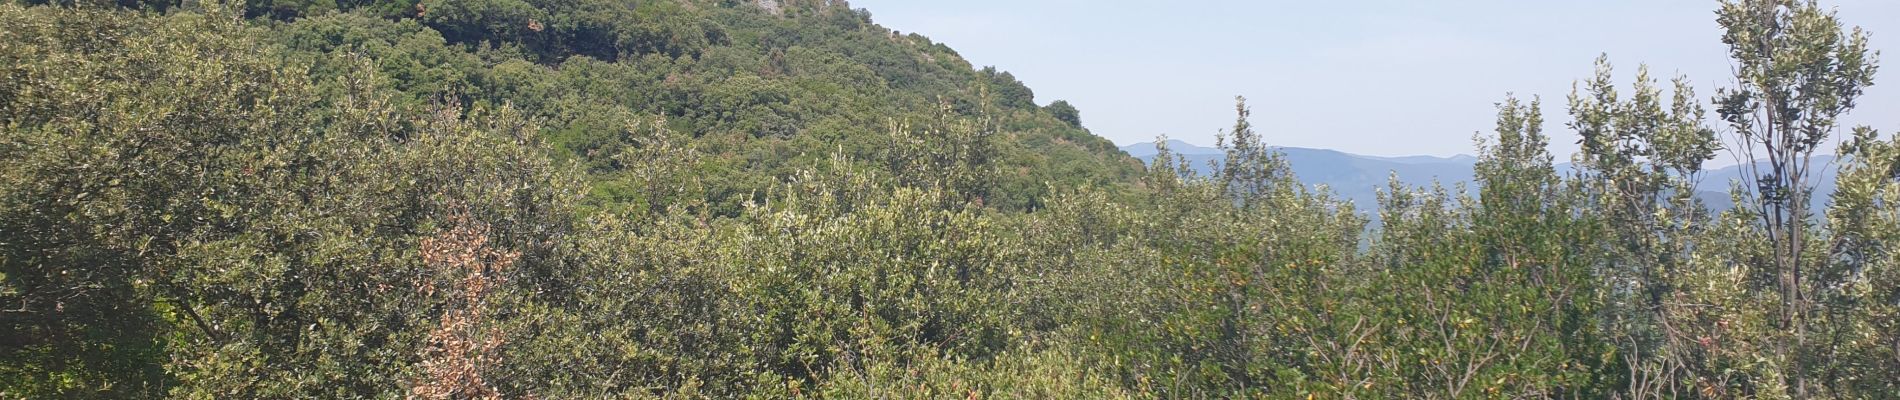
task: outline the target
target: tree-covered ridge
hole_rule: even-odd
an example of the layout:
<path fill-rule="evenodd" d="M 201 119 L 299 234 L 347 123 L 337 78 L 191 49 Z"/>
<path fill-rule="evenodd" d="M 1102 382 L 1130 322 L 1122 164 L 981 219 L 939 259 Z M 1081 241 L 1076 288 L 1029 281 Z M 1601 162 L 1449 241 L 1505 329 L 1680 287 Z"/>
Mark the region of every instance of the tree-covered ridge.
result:
<path fill-rule="evenodd" d="M 660 122 L 714 157 L 701 167 L 716 207 L 727 215 L 775 181 L 840 151 L 864 161 L 880 158 L 894 129 L 926 130 L 932 124 L 963 118 L 998 136 L 999 189 L 988 203 L 1017 209 L 1035 206 L 1047 183 L 1109 185 L 1125 184 L 1138 167 L 1106 141 L 1083 130 L 1075 113 L 1046 112 L 1037 107 L 1031 91 L 1007 73 L 991 68 L 975 69 L 949 48 L 916 34 L 901 34 L 871 23 L 868 13 L 837 2 L 785 2 L 775 14 L 751 2 L 671 1 L 457 1 L 416 3 L 414 14 L 378 15 L 376 5 L 344 6 L 352 12 L 334 13 L 324 6 L 300 6 L 283 21 L 271 22 L 265 42 L 284 45 L 289 53 L 315 57 L 338 53 L 367 56 L 410 103 L 449 102 L 471 106 L 511 105 L 542 123 L 557 158 L 578 160 L 604 181 L 595 188 L 598 197 L 622 203 L 630 196 L 609 177 L 622 168 L 614 158 L 633 143 L 620 132 L 629 118 Z M 258 7 L 283 8 L 283 3 L 251 3 L 249 16 L 266 17 L 283 13 L 258 13 Z M 319 73 L 337 73 L 338 69 L 320 62 Z"/>
<path fill-rule="evenodd" d="M 1145 169 L 1079 128 L 1080 112 L 1062 101 L 1040 108 L 1012 76 L 971 67 L 922 37 L 886 34 L 840 2 L 481 3 L 0 4 L 0 364 L 3 398 L 1768 398 L 1893 398 L 1900 386 L 1900 137 L 1833 126 L 1876 72 L 1862 33 L 1845 29 L 1819 4 L 1789 0 L 1728 0 L 1718 14 L 1738 67 L 1733 86 L 1706 103 L 1682 83 L 1670 90 L 1644 74 L 1630 85 L 1612 81 L 1607 61 L 1568 98 L 1565 126 L 1587 140 L 1571 174 L 1556 169 L 1538 100 L 1505 99 L 1480 149 L 1470 190 L 1395 184 L 1365 211 L 1300 183 L 1241 101 L 1217 166 L 1200 175 L 1164 148 Z M 1747 150 L 1776 156 L 1731 195 L 1739 207 L 1714 213 L 1694 194 L 1718 132 L 1745 132 Z M 1826 200 L 1812 197 L 1813 142 L 1846 135 L 1836 192 Z M 1808 201 L 1827 201 L 1825 215 L 1805 216 Z"/>

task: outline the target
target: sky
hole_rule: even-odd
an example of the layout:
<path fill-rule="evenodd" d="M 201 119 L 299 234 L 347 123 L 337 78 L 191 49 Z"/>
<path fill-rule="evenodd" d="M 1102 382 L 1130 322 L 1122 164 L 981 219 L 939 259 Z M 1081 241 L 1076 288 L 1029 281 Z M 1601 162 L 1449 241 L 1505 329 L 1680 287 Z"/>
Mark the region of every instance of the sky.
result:
<path fill-rule="evenodd" d="M 1715 0 L 1454 0 L 1230 1 L 964 0 L 960 1 L 854 0 L 851 6 L 868 9 L 877 23 L 905 33 L 915 32 L 949 45 L 978 67 L 992 65 L 1010 72 L 1035 91 L 1039 104 L 1066 99 L 1080 109 L 1086 128 L 1123 146 L 1162 136 L 1210 146 L 1219 130 L 1232 126 L 1234 96 L 1247 96 L 1254 126 L 1272 145 L 1323 148 L 1380 156 L 1471 154 L 1474 134 L 1493 128 L 1497 104 L 1510 93 L 1524 99 L 1541 98 L 1554 153 L 1563 157 L 1575 151 L 1577 137 L 1567 129 L 1566 98 L 1576 80 L 1591 76 L 1597 56 L 1608 54 L 1625 95 L 1639 65 L 1646 63 L 1659 81 L 1686 74 L 1704 103 L 1718 88 L 1733 85 L 1731 64 L 1714 18 Z M 1874 49 L 1900 58 L 1900 0 L 1824 0 L 1845 22 L 1868 30 Z M 1871 126 L 1886 132 L 1900 131 L 1900 64 L 1880 73 L 1845 123 Z"/>

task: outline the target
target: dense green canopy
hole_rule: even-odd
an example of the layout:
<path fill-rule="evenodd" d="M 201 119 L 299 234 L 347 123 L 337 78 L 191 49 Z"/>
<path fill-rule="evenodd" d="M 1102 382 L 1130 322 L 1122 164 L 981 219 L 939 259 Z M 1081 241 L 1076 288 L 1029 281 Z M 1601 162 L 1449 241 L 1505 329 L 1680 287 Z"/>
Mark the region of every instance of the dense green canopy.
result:
<path fill-rule="evenodd" d="M 1900 387 L 1900 138 L 1835 126 L 1876 71 L 1863 33 L 1845 29 L 1823 5 L 1793 0 L 1728 0 L 1717 13 L 1737 70 L 1705 108 L 1684 78 L 1666 89 L 1644 73 L 1622 94 L 1607 61 L 1568 98 L 1569 128 L 1585 139 L 1573 174 L 1554 167 L 1539 101 L 1503 100 L 1470 189 L 1394 185 L 1365 211 L 1297 181 L 1240 100 L 1222 164 L 1200 177 L 1165 150 L 1146 167 L 1084 129 L 1080 111 L 1063 100 L 1043 106 L 1009 72 L 971 66 L 945 45 L 884 29 L 840 0 L 464 0 L 189 2 L 122 0 L 0 3 L 0 398 L 1146 398 L 1892 398 Z M 1716 131 L 1736 133 L 1730 150 L 1769 160 L 1731 191 L 1738 208 L 1712 213 L 1695 196 L 1702 166 L 1723 148 Z M 1837 193 L 1811 199 L 1815 145 L 1844 136 Z M 1808 202 L 1827 202 L 1825 215 L 1808 215 Z"/>

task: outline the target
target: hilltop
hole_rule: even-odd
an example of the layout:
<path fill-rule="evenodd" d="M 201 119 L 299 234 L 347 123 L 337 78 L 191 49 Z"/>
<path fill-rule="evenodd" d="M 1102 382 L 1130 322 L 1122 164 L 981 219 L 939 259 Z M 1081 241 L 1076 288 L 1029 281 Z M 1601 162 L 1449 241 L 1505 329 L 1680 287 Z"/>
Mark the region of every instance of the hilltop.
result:
<path fill-rule="evenodd" d="M 512 107 L 542 122 L 541 134 L 558 158 L 578 160 L 595 178 L 597 200 L 622 203 L 636 196 L 613 182 L 624 167 L 615 157 L 637 144 L 625 121 L 646 121 L 642 129 L 661 128 L 707 155 L 702 177 L 717 206 L 729 213 L 780 179 L 839 155 L 869 167 L 889 168 L 891 151 L 903 141 L 929 139 L 959 128 L 984 137 L 998 175 L 987 204 L 1018 209 L 1034 204 L 1051 183 L 1124 186 L 1140 166 L 1082 127 L 1077 111 L 1060 101 L 1040 107 L 1033 91 L 1005 71 L 990 67 L 976 68 L 948 46 L 917 33 L 901 33 L 873 23 L 870 13 L 841 1 L 737 1 L 677 0 L 643 1 L 400 0 L 354 4 L 269 0 L 248 3 L 248 16 L 274 21 L 267 40 L 314 59 L 326 54 L 357 54 L 375 64 L 376 73 L 411 103 L 449 102 L 465 107 Z M 318 63 L 316 73 L 341 74 L 343 67 Z"/>

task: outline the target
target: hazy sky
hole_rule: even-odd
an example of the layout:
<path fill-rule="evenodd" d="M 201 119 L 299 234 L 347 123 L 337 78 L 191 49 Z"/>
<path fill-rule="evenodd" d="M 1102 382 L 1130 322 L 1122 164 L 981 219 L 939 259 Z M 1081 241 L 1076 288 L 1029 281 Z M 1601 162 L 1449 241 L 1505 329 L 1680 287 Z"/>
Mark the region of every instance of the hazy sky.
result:
<path fill-rule="evenodd" d="M 1335 149 L 1371 155 L 1448 155 L 1472 152 L 1471 136 L 1494 126 L 1495 106 L 1508 93 L 1542 97 L 1555 152 L 1561 157 L 1574 151 L 1576 137 L 1562 125 L 1569 120 L 1564 102 L 1574 81 L 1591 75 L 1594 58 L 1606 52 L 1614 63 L 1625 94 L 1638 65 L 1647 63 L 1660 81 L 1676 74 L 1688 74 L 1705 103 L 1717 87 L 1731 84 L 1730 66 L 1713 13 L 1715 0 L 1376 0 L 1348 1 L 854 0 L 851 6 L 870 9 L 875 22 L 906 33 L 917 32 L 951 46 L 977 66 L 992 65 L 1013 73 L 1035 91 L 1039 104 L 1065 98 L 1082 110 L 1084 122 L 1095 133 L 1122 145 L 1149 140 L 1160 134 L 1207 146 L 1233 120 L 1232 97 L 1244 94 L 1254 109 L 1253 122 L 1272 144 Z M 1826 0 L 1846 22 L 1869 30 L 1875 48 L 1900 56 L 1900 0 Z M 1848 121 L 1875 126 L 1885 132 L 1900 130 L 1900 63 L 1880 73 Z"/>

